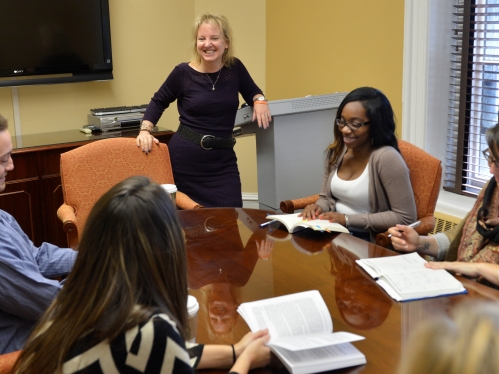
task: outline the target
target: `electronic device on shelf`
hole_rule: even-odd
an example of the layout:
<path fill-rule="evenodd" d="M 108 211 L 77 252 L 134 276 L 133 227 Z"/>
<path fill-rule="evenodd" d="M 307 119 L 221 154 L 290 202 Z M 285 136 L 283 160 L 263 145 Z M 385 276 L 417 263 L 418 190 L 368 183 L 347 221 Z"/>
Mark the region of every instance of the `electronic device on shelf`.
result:
<path fill-rule="evenodd" d="M 102 108 L 90 109 L 91 114 L 95 116 L 106 116 L 118 114 L 133 113 L 144 113 L 147 108 L 147 104 L 141 104 L 143 105 L 129 106 L 124 106 L 114 107 Z"/>
<path fill-rule="evenodd" d="M 101 131 L 121 130 L 129 128 L 139 128 L 142 121 L 143 113 L 139 112 L 131 112 L 133 113 L 128 113 L 113 115 L 104 115 L 98 116 L 91 114 L 87 114 L 88 125 L 93 126 Z"/>

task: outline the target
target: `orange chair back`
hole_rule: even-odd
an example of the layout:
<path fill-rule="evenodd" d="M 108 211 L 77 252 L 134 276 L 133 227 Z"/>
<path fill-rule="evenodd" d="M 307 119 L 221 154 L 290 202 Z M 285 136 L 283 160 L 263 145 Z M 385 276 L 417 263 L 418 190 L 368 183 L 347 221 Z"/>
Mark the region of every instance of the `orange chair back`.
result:
<path fill-rule="evenodd" d="M 414 145 L 399 139 L 398 143 L 401 153 L 410 171 L 410 177 L 414 195 L 417 211 L 417 216 L 419 220 L 425 217 L 432 217 L 433 227 L 420 227 L 416 230 L 421 233 L 427 233 L 433 229 L 434 225 L 434 218 L 433 216 L 440 189 L 442 170 L 441 161 Z"/>
<path fill-rule="evenodd" d="M 18 351 L 12 352 L 0 355 L 0 374 L 7 374 L 11 373 L 11 370 L 14 364 L 21 352 L 20 350 Z"/>
<path fill-rule="evenodd" d="M 159 146 L 153 145 L 153 150 L 148 154 L 143 153 L 137 146 L 135 138 L 112 138 L 93 142 L 62 154 L 60 168 L 64 203 L 69 205 L 75 209 L 77 231 L 80 236 L 87 218 L 95 202 L 113 186 L 129 177 L 139 175 L 147 176 L 159 184 L 174 183 L 169 154 L 166 144 L 160 143 Z"/>

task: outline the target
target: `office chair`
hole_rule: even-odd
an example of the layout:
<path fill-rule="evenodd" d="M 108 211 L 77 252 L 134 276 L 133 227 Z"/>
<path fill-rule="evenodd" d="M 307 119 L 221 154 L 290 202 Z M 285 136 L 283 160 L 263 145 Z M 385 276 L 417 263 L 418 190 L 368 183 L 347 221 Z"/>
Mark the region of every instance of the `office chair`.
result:
<path fill-rule="evenodd" d="M 153 151 L 145 155 L 136 145 L 136 140 L 132 138 L 114 138 L 96 141 L 67 152 L 61 154 L 61 178 L 64 202 L 57 212 L 57 216 L 63 223 L 63 229 L 67 235 L 69 247 L 73 248 L 77 246 L 87 218 L 95 202 L 114 185 L 129 177 L 137 175 L 145 175 L 160 184 L 174 184 L 173 176 L 168 148 L 166 144 L 153 145 Z M 181 209 L 196 209 L 202 207 L 180 191 L 176 195 L 176 206 Z"/>
<path fill-rule="evenodd" d="M 442 173 L 442 168 L 440 160 L 432 156 L 423 150 L 408 142 L 399 139 L 398 143 L 401 154 L 409 168 L 411 183 L 413 190 L 417 212 L 417 219 L 421 221 L 421 225 L 415 229 L 420 235 L 426 235 L 434 229 L 435 223 L 435 219 L 433 215 L 440 190 L 440 185 Z M 280 209 L 285 213 L 294 213 L 295 210 L 302 209 L 318 200 L 319 194 L 292 200 L 285 200 L 280 203 Z M 388 237 L 388 232 L 380 233 L 376 236 L 376 244 L 385 247 L 389 246 L 391 241 Z"/>

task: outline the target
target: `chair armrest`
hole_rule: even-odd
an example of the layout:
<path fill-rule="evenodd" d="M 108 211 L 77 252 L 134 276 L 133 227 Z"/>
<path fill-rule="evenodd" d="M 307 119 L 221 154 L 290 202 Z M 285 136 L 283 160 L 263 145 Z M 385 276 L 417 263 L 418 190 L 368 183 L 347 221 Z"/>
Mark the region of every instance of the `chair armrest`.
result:
<path fill-rule="evenodd" d="M 435 225 L 436 221 L 434 216 L 432 215 L 431 215 L 423 217 L 417 219 L 421 221 L 420 227 L 419 225 L 415 230 L 419 235 L 428 235 L 435 227 Z"/>
<path fill-rule="evenodd" d="M 20 350 L 0 355 L 0 374 L 9 374 L 14 364 L 21 352 Z"/>
<path fill-rule="evenodd" d="M 319 199 L 319 195 L 318 194 L 306 197 L 292 200 L 285 200 L 280 203 L 280 208 L 282 212 L 287 213 L 294 213 L 295 211 L 296 210 L 305 208 L 308 205 L 313 204 Z"/>
<path fill-rule="evenodd" d="M 65 233 L 70 233 L 77 230 L 76 225 L 75 226 L 76 219 L 75 212 L 73 207 L 64 203 L 58 208 L 57 213 L 58 218 L 62 221 L 63 225 L 63 229 Z"/>
<path fill-rule="evenodd" d="M 434 229 L 435 225 L 435 218 L 432 214 L 431 216 L 427 216 L 419 218 L 421 222 L 420 226 L 416 227 L 415 230 L 419 235 L 427 235 Z M 391 245 L 391 240 L 388 236 L 388 231 L 385 231 L 376 235 L 376 245 L 387 248 Z"/>
<path fill-rule="evenodd" d="M 388 239 L 388 231 L 384 231 L 386 232 L 378 233 L 376 236 L 376 245 L 386 248 L 390 246 L 391 245 L 391 241 L 389 237 Z"/>
<path fill-rule="evenodd" d="M 177 207 L 183 210 L 189 210 L 202 208 L 203 206 L 194 201 L 189 197 L 185 194 L 181 192 L 177 192 L 176 197 L 176 203 Z"/>

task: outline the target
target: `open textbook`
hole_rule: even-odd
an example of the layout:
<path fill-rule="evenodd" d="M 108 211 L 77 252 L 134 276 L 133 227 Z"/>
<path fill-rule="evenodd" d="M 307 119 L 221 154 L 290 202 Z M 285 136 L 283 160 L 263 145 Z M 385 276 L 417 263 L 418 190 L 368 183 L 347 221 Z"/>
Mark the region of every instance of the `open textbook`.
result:
<path fill-rule="evenodd" d="M 243 303 L 239 306 L 238 311 L 253 332 L 263 329 L 268 327 L 271 338 L 268 345 L 292 374 L 304 374 L 320 372 L 358 365 L 365 364 L 366 360 L 365 356 L 349 342 L 363 340 L 365 337 L 346 332 L 331 333 L 333 329 L 331 316 L 323 299 L 318 291 L 314 290 L 252 302 Z"/>
<path fill-rule="evenodd" d="M 297 216 L 301 213 L 297 213 L 295 214 L 289 214 L 269 215 L 265 218 L 281 222 L 287 229 L 291 233 L 308 228 L 318 231 L 323 231 L 340 232 L 349 233 L 348 229 L 341 225 L 337 223 L 330 222 L 327 220 L 305 220 L 301 217 Z"/>
<path fill-rule="evenodd" d="M 376 279 L 378 284 L 394 299 L 398 301 L 406 301 L 416 299 L 436 297 L 446 295 L 468 293 L 463 285 L 453 276 L 445 270 L 441 269 L 435 270 L 423 267 L 428 262 L 415 252 L 414 253 L 396 256 L 385 257 L 356 260 L 357 263 L 372 277 Z"/>

